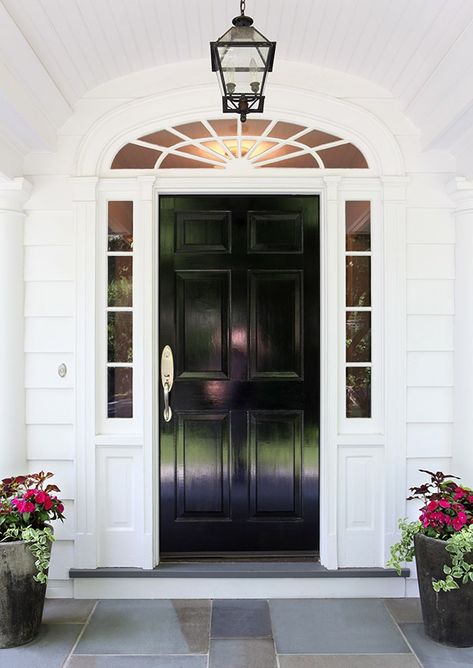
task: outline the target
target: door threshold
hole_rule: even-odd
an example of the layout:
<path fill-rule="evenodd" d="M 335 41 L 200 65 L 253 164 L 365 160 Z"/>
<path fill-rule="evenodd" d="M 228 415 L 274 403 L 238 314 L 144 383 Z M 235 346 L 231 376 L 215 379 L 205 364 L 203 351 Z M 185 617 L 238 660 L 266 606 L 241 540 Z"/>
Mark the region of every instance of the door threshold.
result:
<path fill-rule="evenodd" d="M 333 570 L 325 568 L 318 562 L 295 561 L 291 562 L 274 561 L 270 562 L 209 562 L 167 562 L 161 563 L 153 569 L 148 569 L 121 567 L 88 569 L 70 569 L 69 578 L 167 578 L 171 579 L 188 578 L 212 579 L 217 578 L 261 578 L 265 579 L 274 578 L 397 578 L 399 574 L 393 569 L 379 568 L 346 568 Z M 401 577 L 409 577 L 410 569 L 402 569 Z"/>
<path fill-rule="evenodd" d="M 183 563 L 196 562 L 209 562 L 218 563 L 241 562 L 258 563 L 265 562 L 299 562 L 318 563 L 320 558 L 319 553 L 314 551 L 268 552 L 256 552 L 247 551 L 243 552 L 227 552 L 223 553 L 207 552 L 167 553 L 160 555 L 160 563 L 177 562 Z"/>

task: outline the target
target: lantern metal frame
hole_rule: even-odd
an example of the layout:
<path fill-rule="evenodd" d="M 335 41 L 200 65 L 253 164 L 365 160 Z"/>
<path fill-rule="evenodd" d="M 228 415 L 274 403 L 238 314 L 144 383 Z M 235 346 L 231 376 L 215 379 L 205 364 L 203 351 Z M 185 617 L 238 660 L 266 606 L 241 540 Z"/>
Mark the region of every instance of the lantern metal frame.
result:
<path fill-rule="evenodd" d="M 246 121 L 247 115 L 251 113 L 262 113 L 264 109 L 265 98 L 264 91 L 268 72 L 272 71 L 273 67 L 276 43 L 269 40 L 255 28 L 252 28 L 262 40 L 254 41 L 224 41 L 223 37 L 230 31 L 228 30 L 217 40 L 210 43 L 212 72 L 217 72 L 222 89 L 222 113 L 238 113 L 242 122 Z M 229 83 L 225 79 L 225 71 L 222 65 L 219 50 L 222 46 L 227 49 L 240 49 L 248 48 L 257 49 L 265 65 L 264 71 L 261 82 L 256 90 L 250 85 L 251 90 L 237 93 L 229 90 Z M 233 19 L 232 23 L 236 27 L 249 27 L 253 25 L 253 19 L 245 14 L 245 1 L 241 0 L 240 4 L 241 14 Z M 261 54 L 260 48 L 269 49 L 266 61 Z M 246 68 L 238 68 L 234 71 L 247 71 Z"/>

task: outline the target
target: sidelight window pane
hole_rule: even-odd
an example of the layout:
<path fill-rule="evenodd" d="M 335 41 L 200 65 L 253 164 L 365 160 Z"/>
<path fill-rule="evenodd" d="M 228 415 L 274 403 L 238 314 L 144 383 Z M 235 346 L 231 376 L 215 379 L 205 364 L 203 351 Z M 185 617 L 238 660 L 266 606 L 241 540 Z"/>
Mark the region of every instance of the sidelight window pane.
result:
<path fill-rule="evenodd" d="M 364 311 L 348 311 L 346 315 L 346 362 L 371 362 L 371 313 Z"/>
<path fill-rule="evenodd" d="M 346 256 L 346 305 L 349 307 L 367 307 L 371 306 L 371 258 L 368 256 Z"/>
<path fill-rule="evenodd" d="M 133 369 L 120 367 L 108 367 L 108 418 L 133 418 Z"/>
<path fill-rule="evenodd" d="M 115 252 L 131 252 L 133 249 L 133 202 L 129 201 L 110 201 L 108 204 L 108 250 Z"/>
<path fill-rule="evenodd" d="M 132 256 L 108 256 L 108 306 L 113 307 L 131 307 L 132 303 L 133 281 L 132 283 L 133 273 Z"/>
<path fill-rule="evenodd" d="M 346 414 L 347 418 L 371 418 L 371 367 L 347 367 L 346 372 Z"/>
<path fill-rule="evenodd" d="M 370 201 L 346 201 L 346 249 L 348 252 L 353 251 L 370 251 L 371 247 L 370 210 Z"/>
<path fill-rule="evenodd" d="M 108 312 L 108 362 L 115 363 L 130 363 L 133 361 L 132 334 L 133 315 L 131 311 L 123 312 Z"/>

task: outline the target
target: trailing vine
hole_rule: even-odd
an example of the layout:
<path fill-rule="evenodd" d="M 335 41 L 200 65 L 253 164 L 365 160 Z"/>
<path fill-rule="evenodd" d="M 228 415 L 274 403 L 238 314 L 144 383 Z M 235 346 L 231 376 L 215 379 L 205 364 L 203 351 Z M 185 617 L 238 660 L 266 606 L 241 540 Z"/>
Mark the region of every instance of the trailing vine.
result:
<path fill-rule="evenodd" d="M 38 573 L 34 576 L 34 580 L 42 584 L 46 584 L 48 577 L 47 573 L 49 568 L 51 544 L 55 539 L 52 528 L 50 527 L 45 527 L 41 529 L 36 529 L 30 526 L 23 528 L 13 526 L 6 530 L 4 540 L 23 541 L 27 543 L 28 547 L 36 559 L 35 564 Z"/>

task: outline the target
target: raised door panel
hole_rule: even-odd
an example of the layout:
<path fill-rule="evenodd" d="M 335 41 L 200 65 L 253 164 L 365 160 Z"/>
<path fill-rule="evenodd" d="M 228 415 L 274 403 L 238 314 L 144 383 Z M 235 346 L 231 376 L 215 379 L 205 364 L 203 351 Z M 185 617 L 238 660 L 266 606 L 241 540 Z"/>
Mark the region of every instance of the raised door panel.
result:
<path fill-rule="evenodd" d="M 176 213 L 175 232 L 175 249 L 177 253 L 229 253 L 231 249 L 231 211 L 184 211 Z"/>
<path fill-rule="evenodd" d="M 250 378 L 255 379 L 301 379 L 303 374 L 303 317 L 302 272 L 298 271 L 287 272 L 283 271 L 252 271 L 249 278 L 250 290 Z"/>
<path fill-rule="evenodd" d="M 273 518 L 302 519 L 302 500 L 301 491 L 303 439 L 303 413 L 299 412 L 260 411 L 251 413 L 249 430 L 250 450 L 250 517 L 264 519 Z"/>
<path fill-rule="evenodd" d="M 177 359 L 177 377 L 184 379 L 220 379 L 228 377 L 229 305 L 229 276 L 227 271 L 183 271 L 176 274 Z"/>
<path fill-rule="evenodd" d="M 248 253 L 303 253 L 303 218 L 301 212 L 275 212 L 249 211 L 248 216 Z"/>
<path fill-rule="evenodd" d="M 230 455 L 229 414 L 200 413 L 182 413 L 176 416 L 176 472 L 177 518 L 195 521 L 214 519 L 225 519 L 229 517 L 230 499 L 229 462 Z"/>

